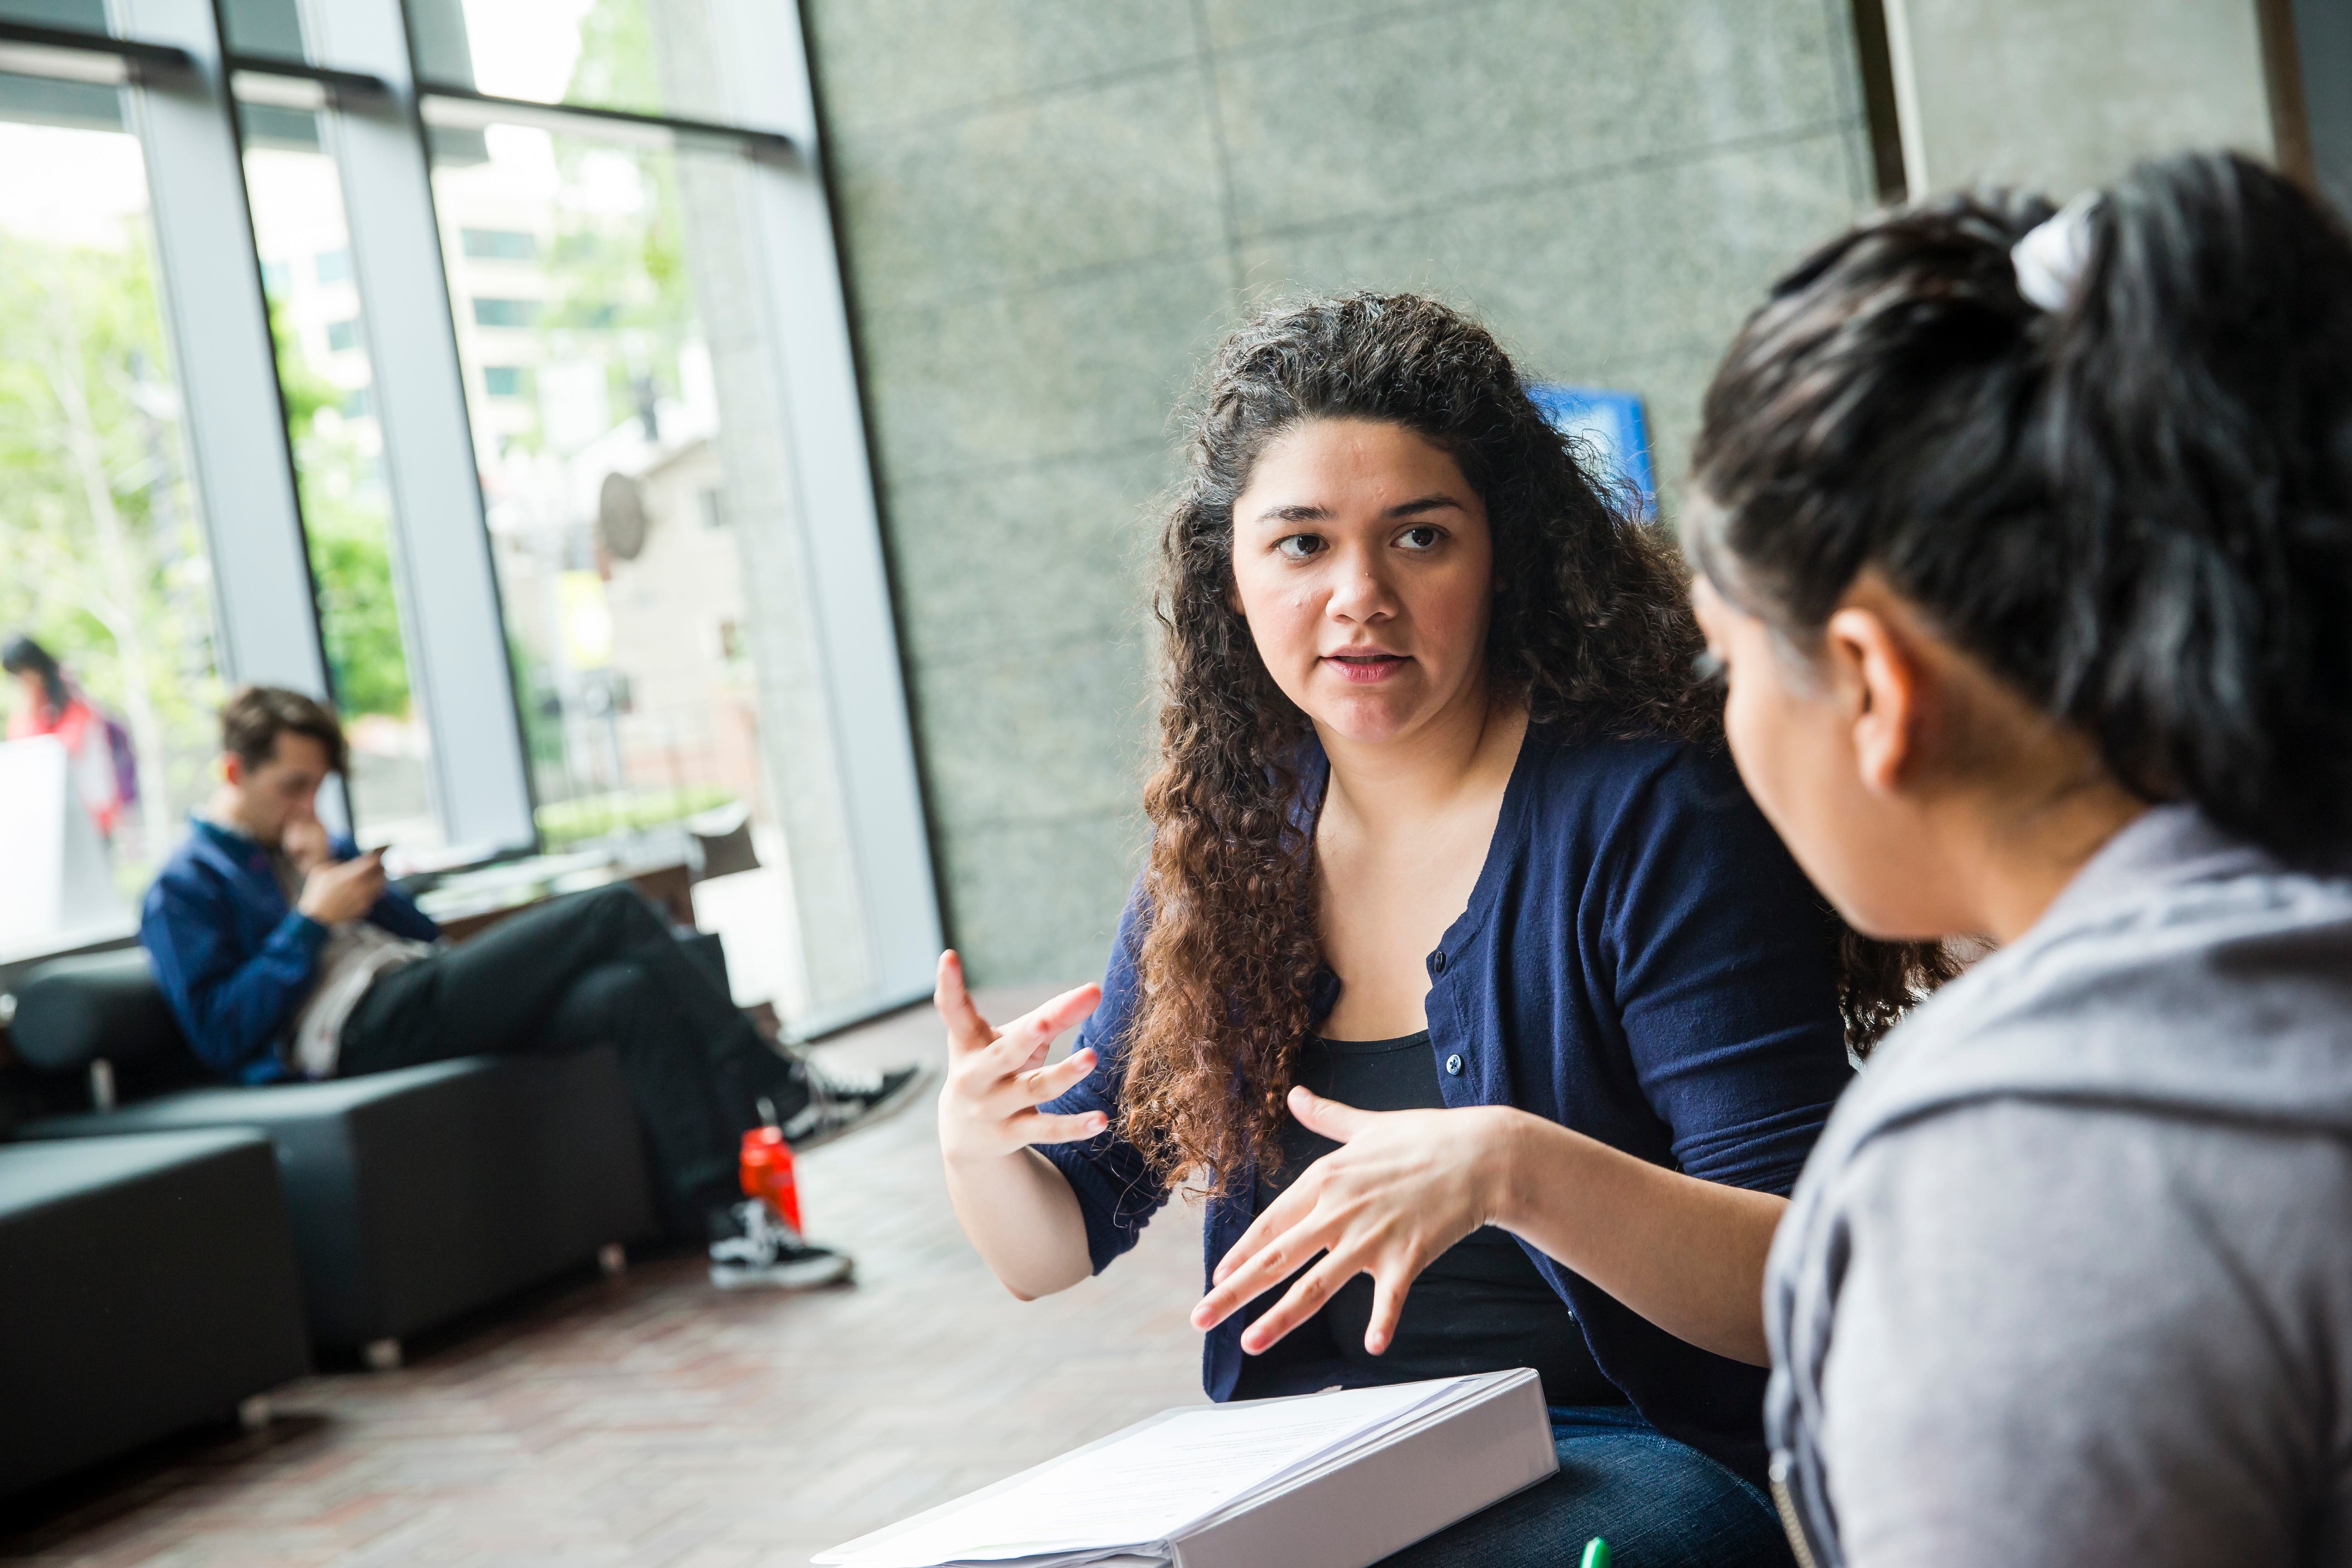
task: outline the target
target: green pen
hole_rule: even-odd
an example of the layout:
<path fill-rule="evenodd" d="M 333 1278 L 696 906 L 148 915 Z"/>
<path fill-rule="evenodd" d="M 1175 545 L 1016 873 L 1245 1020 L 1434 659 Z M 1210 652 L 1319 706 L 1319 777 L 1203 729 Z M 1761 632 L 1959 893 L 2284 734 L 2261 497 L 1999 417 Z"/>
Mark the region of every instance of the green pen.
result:
<path fill-rule="evenodd" d="M 1589 1541 L 1582 1552 L 1580 1568 L 1610 1568 L 1612 1557 L 1611 1550 L 1604 1538 L 1595 1537 Z"/>

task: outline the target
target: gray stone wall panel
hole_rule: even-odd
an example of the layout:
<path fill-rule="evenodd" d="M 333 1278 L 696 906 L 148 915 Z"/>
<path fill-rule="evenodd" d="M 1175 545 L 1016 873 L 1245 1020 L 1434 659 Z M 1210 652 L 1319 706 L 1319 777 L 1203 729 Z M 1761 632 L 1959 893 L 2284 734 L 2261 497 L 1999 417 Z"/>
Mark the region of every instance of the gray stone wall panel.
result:
<path fill-rule="evenodd" d="M 982 982 L 1076 981 L 1096 973 L 1144 846 L 1138 796 L 1154 737 L 1147 593 L 1155 498 L 1177 473 L 1171 410 L 1219 335 L 1253 303 L 1313 288 L 1428 288 L 1486 318 L 1534 375 L 1629 387 L 1649 398 L 1662 475 L 1680 474 L 1703 385 L 1727 337 L 1772 274 L 1859 210 L 1869 154 L 1844 0 L 807 0 L 853 283 L 935 836 L 955 938 Z"/>

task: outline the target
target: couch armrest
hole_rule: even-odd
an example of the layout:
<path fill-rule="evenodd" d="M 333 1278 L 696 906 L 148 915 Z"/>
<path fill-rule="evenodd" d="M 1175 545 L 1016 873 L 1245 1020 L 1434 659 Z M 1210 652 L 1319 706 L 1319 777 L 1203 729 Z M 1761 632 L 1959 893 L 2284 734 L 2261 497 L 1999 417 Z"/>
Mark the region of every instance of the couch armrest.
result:
<path fill-rule="evenodd" d="M 79 1072 L 100 1058 L 120 1064 L 187 1052 L 184 1037 L 149 969 L 146 952 L 136 948 L 54 960 L 35 968 L 16 988 L 16 1010 L 9 1030 L 16 1054 L 26 1066 L 46 1072 Z"/>

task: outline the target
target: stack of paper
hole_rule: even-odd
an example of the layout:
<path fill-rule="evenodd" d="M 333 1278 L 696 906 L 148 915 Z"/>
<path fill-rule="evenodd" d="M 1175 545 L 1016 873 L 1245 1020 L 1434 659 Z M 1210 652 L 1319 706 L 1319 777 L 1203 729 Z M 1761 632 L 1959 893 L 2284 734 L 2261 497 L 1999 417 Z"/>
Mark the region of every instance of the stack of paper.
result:
<path fill-rule="evenodd" d="M 826 1568 L 934 1568 L 967 1563 L 1055 1568 L 1081 1564 L 1170 1564 L 1176 1568 L 1360 1568 L 1554 1472 L 1556 1462 L 1537 1374 L 1522 1370 L 1453 1379 L 1170 1411 L 994 1486 L 815 1557 Z"/>

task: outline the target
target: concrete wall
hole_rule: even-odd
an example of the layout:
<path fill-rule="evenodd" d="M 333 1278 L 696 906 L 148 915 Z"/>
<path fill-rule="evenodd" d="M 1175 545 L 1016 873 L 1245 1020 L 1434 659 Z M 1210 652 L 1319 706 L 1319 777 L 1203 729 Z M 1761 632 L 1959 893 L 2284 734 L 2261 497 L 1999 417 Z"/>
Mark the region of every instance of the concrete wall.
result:
<path fill-rule="evenodd" d="M 1885 0 L 1910 188 L 1926 192 L 1983 179 L 2036 186 L 2060 199 L 2114 177 L 2141 158 L 2188 148 L 2232 147 L 2269 157 L 2273 140 L 2255 0 Z"/>
<path fill-rule="evenodd" d="M 2352 7 L 2340 0 L 2295 0 L 2293 7 L 2305 121 L 2315 175 L 2321 188 L 2342 211 L 2352 215 Z"/>
<path fill-rule="evenodd" d="M 1202 356 L 1247 303 L 1300 289 L 1431 289 L 1483 314 L 1537 377 L 1627 386 L 1649 398 L 1662 474 L 1679 476 L 1712 361 L 1772 274 L 1870 203 L 1872 180 L 1847 0 L 805 0 L 850 268 L 918 725 L 951 926 L 979 975 L 996 982 L 1096 975 L 1143 842 L 1137 794 L 1151 749 L 1144 609 L 1151 496 L 1173 476 L 1170 415 Z"/>

